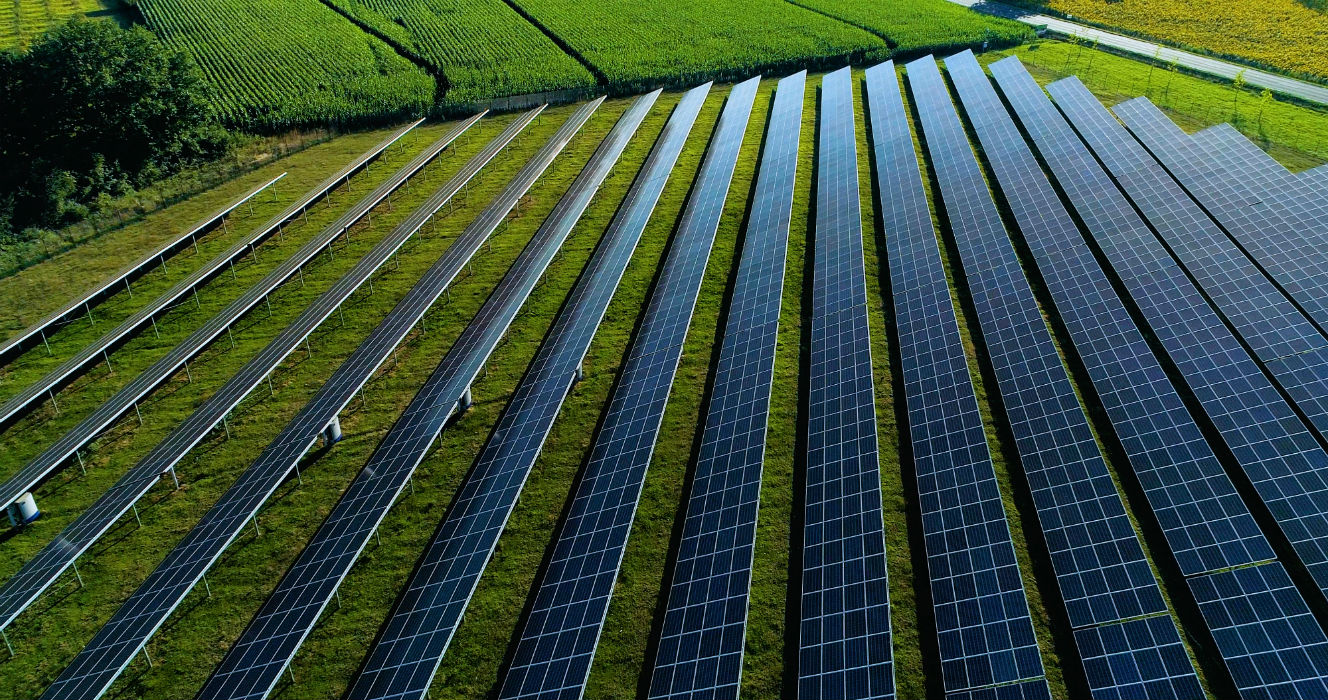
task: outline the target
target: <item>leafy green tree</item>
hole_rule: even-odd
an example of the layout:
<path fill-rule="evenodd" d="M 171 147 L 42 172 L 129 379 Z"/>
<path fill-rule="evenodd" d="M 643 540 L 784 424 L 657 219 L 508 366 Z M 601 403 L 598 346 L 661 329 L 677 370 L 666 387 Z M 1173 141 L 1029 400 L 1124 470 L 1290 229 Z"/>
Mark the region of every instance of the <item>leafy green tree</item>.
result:
<path fill-rule="evenodd" d="M 0 238 L 30 226 L 58 226 L 83 217 L 102 194 L 121 195 L 189 164 L 224 151 L 228 138 L 213 118 L 206 88 L 198 70 L 186 55 L 166 49 L 149 31 L 138 27 L 126 30 L 106 21 L 77 19 L 56 28 L 35 40 L 26 53 L 0 52 L 0 194 Z"/>

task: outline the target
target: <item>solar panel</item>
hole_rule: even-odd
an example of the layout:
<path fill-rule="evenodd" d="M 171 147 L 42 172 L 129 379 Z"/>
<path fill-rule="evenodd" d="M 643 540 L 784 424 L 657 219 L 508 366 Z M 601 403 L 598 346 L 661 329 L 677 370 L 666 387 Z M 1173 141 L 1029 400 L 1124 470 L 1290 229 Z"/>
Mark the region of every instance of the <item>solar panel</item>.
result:
<path fill-rule="evenodd" d="M 680 101 L 591 260 L 518 387 L 432 543 L 425 552 L 349 694 L 357 698 L 419 698 L 425 695 L 513 505 L 571 386 L 590 343 L 708 93 L 709 83 L 688 92 Z"/>
<path fill-rule="evenodd" d="M 1229 151 L 1231 156 L 1245 168 L 1259 173 L 1260 177 L 1275 180 L 1288 178 L 1292 175 L 1288 169 L 1261 148 L 1238 131 L 1231 124 L 1223 123 L 1193 133 L 1191 139 L 1209 154 L 1222 150 Z"/>
<path fill-rule="evenodd" d="M 47 344 L 47 332 L 62 323 L 74 321 L 73 317 L 82 309 L 91 317 L 92 306 L 116 293 L 122 283 L 131 294 L 130 283 L 158 265 L 165 266 L 165 260 L 191 243 L 197 246 L 197 239 L 220 224 L 224 227 L 226 218 L 238 208 L 286 176 L 285 171 L 256 187 L 192 226 L 186 231 L 162 244 L 59 308 L 9 338 L 0 344 L 0 358 L 15 356 L 37 338 Z M 11 415 L 0 409 L 0 425 L 6 422 L 5 415 Z"/>
<path fill-rule="evenodd" d="M 1313 188 L 1321 195 L 1328 194 L 1328 165 L 1321 165 L 1314 168 L 1303 171 L 1298 174 L 1299 178 L 1308 184 Z"/>
<path fill-rule="evenodd" d="M 1316 188 L 1292 175 L 1287 169 L 1229 124 L 1220 124 L 1195 134 L 1190 138 L 1211 159 L 1238 182 L 1249 196 L 1272 200 L 1280 206 L 1284 216 L 1328 236 L 1328 204 Z"/>
<path fill-rule="evenodd" d="M 467 228 L 281 433 L 122 607 L 46 693 L 48 697 L 86 697 L 106 689 L 239 533 L 327 426 L 356 394 L 439 297 L 493 230 L 493 216 Z M 457 346 L 486 348 L 506 329 L 658 96 L 657 91 L 638 99 L 619 121 L 514 264 L 508 278 L 471 323 L 482 331 L 487 343 L 473 343 L 474 333 L 464 333 Z M 403 239 L 419 229 L 460 187 L 454 182 L 445 185 L 391 235 Z M 507 141 L 500 135 L 464 169 L 489 160 Z"/>
<path fill-rule="evenodd" d="M 0 629 L 8 625 L 70 566 L 168 472 L 174 475 L 175 465 L 219 423 L 360 284 L 405 240 L 376 249 L 337 283 L 329 293 L 320 298 L 243 367 L 103 494 L 98 500 L 64 530 L 0 588 Z M 146 371 L 98 410 L 105 411 L 132 389 L 158 375 L 162 381 L 172 372 L 167 367 L 172 358 L 187 357 L 182 348 L 206 334 L 218 334 L 236 317 L 259 302 L 271 289 L 294 273 L 300 264 L 326 246 L 345 228 L 340 222 L 313 239 L 178 348 Z M 453 132 L 433 144 L 353 208 L 356 220 L 435 156 L 457 135 Z M 41 465 L 31 464 L 24 470 L 27 474 Z"/>
<path fill-rule="evenodd" d="M 1328 456 L 1270 381 L 1184 275 L 1148 230 L 1112 222 L 1110 231 L 1097 238 L 1109 261 L 1212 422 L 1321 590 L 1328 584 L 1328 505 L 1324 504 L 1328 483 Z M 1210 252 L 1216 261 L 1223 247 L 1204 244 L 1198 216 L 1181 217 L 1184 205 L 1163 186 L 1166 181 L 1131 154 L 1129 137 L 1081 84 L 1062 81 L 1050 87 L 1061 108 L 1114 171 L 1134 174 L 1120 179 L 1144 212 L 1178 222 L 1158 229 L 1183 259 L 1201 259 Z M 1288 339 L 1294 327 L 1286 314 L 1258 318 L 1258 290 L 1251 286 L 1249 298 L 1241 298 L 1242 280 L 1227 270 L 1236 266 L 1208 262 L 1213 268 L 1192 267 L 1197 279 L 1231 291 L 1220 306 L 1250 305 L 1250 311 L 1236 327 L 1249 329 L 1245 341 L 1268 354 L 1291 353 L 1266 365 L 1281 382 L 1302 372 L 1312 377 L 1323 350 L 1293 351 L 1304 346 L 1277 340 L 1281 323 Z M 1272 339 L 1256 345 L 1257 333 L 1266 333 Z M 1224 259 L 1233 264 L 1240 257 L 1230 250 Z M 1293 387 L 1289 393 L 1294 397 L 1302 390 Z M 1178 237 L 1195 236 L 1188 242 Z"/>
<path fill-rule="evenodd" d="M 270 236 L 341 182 L 349 177 L 423 121 L 419 120 L 401 128 L 318 185 L 284 210 L 183 279 L 108 332 L 0 406 L 0 424 L 4 424 L 17 416 L 43 396 L 49 396 L 79 371 L 105 357 L 105 353 L 153 322 L 157 314 L 166 311 L 228 265 L 254 251 L 257 245 Z M 105 418 L 79 442 L 60 454 L 48 468 L 49 472 L 131 406 L 132 402 L 120 402 L 119 411 Z M 7 506 L 29 489 L 29 484 L 10 497 L 11 489 L 0 487 L 0 502 Z M 148 392 L 155 383 L 131 397 L 135 401 Z M 482 115 L 477 115 L 463 124 L 467 126 Z M 458 128 L 452 136 L 457 137 L 465 128 Z M 182 364 L 181 360 L 172 367 L 172 373 Z M 72 432 L 80 433 L 81 425 Z M 190 357 L 197 347 L 183 358 Z M 92 417 L 103 415 L 100 411 Z"/>
<path fill-rule="evenodd" d="M 891 61 L 867 70 L 865 75 L 875 153 L 878 193 L 885 229 L 911 446 L 938 639 L 943 687 L 950 698 L 961 692 L 1042 677 L 1044 673 L 1023 584 L 976 397 L 895 69 Z M 998 697 L 1049 697 L 1045 680 L 1010 685 Z M 997 697 L 994 690 L 980 697 Z"/>
<path fill-rule="evenodd" d="M 768 125 L 765 146 L 737 276 L 685 520 L 684 533 L 670 585 L 662 635 L 652 671 L 651 697 L 736 691 L 743 646 L 759 484 L 788 233 L 806 75 L 802 72 L 779 81 Z M 579 490 L 566 533 L 592 529 L 587 511 L 603 496 L 603 509 L 623 508 L 630 519 L 641 488 L 650 453 L 630 455 L 636 440 L 629 421 L 644 419 L 656 430 L 664 407 L 661 401 L 644 409 L 632 390 L 645 357 L 636 347 L 619 382 L 626 394 L 616 393 L 590 461 L 594 488 Z M 587 621 L 599 632 L 627 538 L 626 524 L 612 535 L 603 557 L 608 560 L 594 582 L 598 599 Z M 504 685 L 504 697 L 516 697 L 508 688 L 533 698 L 531 681 L 541 662 L 519 669 L 523 652 L 537 627 L 529 624 L 511 674 Z M 601 550 L 595 537 L 583 548 L 564 534 L 555 553 L 555 569 L 565 573 L 578 559 L 593 560 Z M 590 656 L 583 660 L 568 659 L 576 668 L 577 689 L 584 683 Z M 535 615 L 539 615 L 554 591 L 546 582 L 536 599 Z M 627 482 L 627 500 L 610 494 L 621 480 Z M 684 338 L 677 334 L 669 362 L 674 364 Z M 654 299 L 668 297 L 661 286 Z M 570 577 L 563 573 L 562 587 L 571 584 Z M 554 653 L 554 669 L 563 664 Z M 555 627 L 545 620 L 542 629 Z"/>
<path fill-rule="evenodd" d="M 512 665 L 501 685 L 501 698 L 534 698 L 582 694 L 586 681 L 670 391 L 753 104 L 760 78 L 753 78 L 732 88 L 694 191 L 624 365 L 572 505 L 554 547 L 553 557 L 537 592 Z"/>
<path fill-rule="evenodd" d="M 1075 630 L 1074 635 L 1095 698 L 1136 698 L 1143 699 L 1166 698 L 1205 698 L 1185 648 L 1170 617 L 1159 615 Z"/>
<path fill-rule="evenodd" d="M 1122 620 L 1147 616 L 1167 627 L 1179 647 L 1179 638 L 1152 573 L 1028 283 L 932 58 L 928 57 L 908 64 L 908 75 L 932 160 L 1002 399 L 1033 499 L 1071 626 L 1091 635 Z M 1095 694 L 1111 698 L 1116 682 L 1095 676 L 1090 667 L 1087 681 Z M 1136 655 L 1152 654 L 1152 645 L 1128 645 L 1121 651 Z M 1188 674 L 1198 697 L 1202 695 L 1192 668 Z M 1154 697 L 1189 697 L 1185 694 L 1167 694 Z M 1031 180 L 1017 184 L 1021 188 L 1033 187 Z"/>
<path fill-rule="evenodd" d="M 844 68 L 822 77 L 816 190 L 807 442 L 798 671 L 799 693 L 802 697 L 894 698 L 893 658 L 870 341 L 868 323 L 851 69 Z"/>
<path fill-rule="evenodd" d="M 1204 155 L 1200 147 L 1145 98 L 1138 98 L 1114 106 L 1113 111 L 1130 130 L 1185 188 L 1262 268 L 1276 282 L 1322 327 L 1328 325 L 1328 237 L 1296 223 L 1278 203 L 1242 192 L 1243 186 L 1237 178 L 1225 176 L 1222 169 Z"/>
<path fill-rule="evenodd" d="M 377 448 L 355 480 L 202 689 L 203 698 L 264 697 L 276 683 L 341 582 L 436 437 L 505 330 L 505 323 L 494 318 L 509 319 L 526 295 L 510 293 L 524 281 L 523 271 L 510 271 L 500 288 L 484 303 L 486 311 L 502 310 L 490 316 L 482 312 L 457 341 Z M 561 127 L 470 227 L 494 230 L 600 104 L 603 98 L 583 105 Z"/>
<path fill-rule="evenodd" d="M 1051 694 L 1046 680 L 1041 678 L 1022 682 L 948 693 L 944 696 L 946 700 L 1051 700 Z"/>
<path fill-rule="evenodd" d="M 1281 564 L 1275 562 L 1258 566 L 1225 571 L 1194 578 L 1189 582 L 1205 621 L 1212 631 L 1218 648 L 1226 660 L 1242 698 L 1303 698 L 1307 700 L 1328 697 L 1328 639 Z"/>

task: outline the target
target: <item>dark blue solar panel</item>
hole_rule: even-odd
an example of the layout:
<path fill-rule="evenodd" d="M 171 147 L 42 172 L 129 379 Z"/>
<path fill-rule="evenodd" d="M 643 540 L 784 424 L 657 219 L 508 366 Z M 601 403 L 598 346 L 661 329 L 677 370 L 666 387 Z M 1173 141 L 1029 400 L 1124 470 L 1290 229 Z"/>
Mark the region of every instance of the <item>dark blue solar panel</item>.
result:
<path fill-rule="evenodd" d="M 424 696 L 497 542 L 498 537 L 577 374 L 580 365 L 711 86 L 707 84 L 689 91 L 680 101 L 560 314 L 515 392 L 436 535 L 420 561 L 349 695 L 358 698 L 418 698 Z"/>
<path fill-rule="evenodd" d="M 1192 140 L 1211 156 L 1218 155 L 1226 156 L 1217 163 L 1227 169 L 1229 173 L 1245 171 L 1258 173 L 1260 181 L 1287 181 L 1292 177 L 1290 171 L 1229 124 L 1223 123 L 1201 130 L 1191 135 Z M 1255 187 L 1255 182 L 1247 182 L 1248 186 Z M 1240 164 L 1235 169 L 1231 168 L 1235 164 Z"/>
<path fill-rule="evenodd" d="M 1221 124 L 1194 134 L 1191 139 L 1204 155 L 1234 181 L 1240 183 L 1243 192 L 1249 196 L 1275 203 L 1283 217 L 1321 235 L 1328 235 L 1328 201 L 1311 185 L 1298 179 L 1283 166 L 1229 124 Z"/>
<path fill-rule="evenodd" d="M 1298 177 L 1321 195 L 1328 195 L 1328 163 L 1299 173 Z"/>
<path fill-rule="evenodd" d="M 732 88 L 695 188 L 628 355 L 572 505 L 556 543 L 548 571 L 539 586 L 511 668 L 502 683 L 501 698 L 540 698 L 582 694 L 665 410 L 753 104 L 760 78 L 753 78 Z"/>
<path fill-rule="evenodd" d="M 1328 236 L 1299 224 L 1278 202 L 1250 194 L 1241 182 L 1207 157 L 1199 146 L 1145 98 L 1137 98 L 1114 106 L 1113 111 L 1148 149 L 1264 270 L 1323 327 L 1328 325 Z"/>
<path fill-rule="evenodd" d="M 1175 698 L 1198 700 L 1206 696 L 1199 684 L 1190 660 L 1174 624 L 1169 616 L 1162 615 L 1076 630 L 1074 634 L 1076 644 L 1084 664 L 1095 700 L 1154 700 L 1158 698 Z"/>
<path fill-rule="evenodd" d="M 883 220 L 886 229 L 892 288 L 906 398 L 910 441 L 918 488 L 944 688 L 947 693 L 1043 677 L 1043 667 L 1009 528 L 972 382 L 894 65 L 888 62 L 867 70 L 865 75 Z M 1008 686 L 999 697 L 1022 697 L 1026 689 L 1046 688 L 1045 680 Z"/>
<path fill-rule="evenodd" d="M 509 273 L 470 326 L 463 333 L 396 422 L 319 529 L 200 691 L 201 698 L 261 698 L 269 694 L 336 592 L 340 584 L 422 460 L 490 352 L 500 340 L 505 323 L 493 323 L 492 309 L 519 305 L 508 292 L 521 288 L 523 269 Z M 599 105 L 603 97 L 576 110 L 471 226 L 495 229 Z"/>
<path fill-rule="evenodd" d="M 945 700 L 1051 700 L 1050 690 L 1044 678 L 1016 683 L 948 693 L 945 696 Z"/>
<path fill-rule="evenodd" d="M 1167 611 L 1162 597 L 1040 311 L 933 60 L 929 57 L 908 64 L 909 80 L 986 345 L 1006 411 L 1072 625 L 1078 627 Z"/>
<path fill-rule="evenodd" d="M 1205 621 L 1211 629 L 1218 648 L 1225 659 L 1241 696 L 1247 698 L 1300 698 L 1306 700 L 1328 698 L 1328 639 L 1281 564 L 1276 562 L 1197 577 L 1189 582 Z"/>
<path fill-rule="evenodd" d="M 867 312 L 852 78 L 849 68 L 825 75 L 821 88 L 811 326 L 805 513 L 803 545 L 798 674 L 800 697 L 845 698 L 889 698 L 894 696 L 893 662 L 873 378 Z"/>
<path fill-rule="evenodd" d="M 1095 236 L 1112 266 L 1228 446 L 1321 590 L 1328 586 L 1328 456 L 1266 376 L 1147 229 L 1113 220 L 1103 235 Z M 1159 217 L 1180 206 L 1146 193 L 1159 179 L 1142 180 L 1145 167 L 1126 157 L 1128 136 L 1082 85 L 1061 81 L 1051 87 L 1062 109 L 1114 170 L 1133 170 L 1141 179 L 1123 179 L 1141 207 Z M 1303 371 L 1312 376 L 1318 351 L 1289 355 L 1268 365 L 1276 378 L 1293 377 Z M 1186 258 L 1200 258 L 1204 249 L 1201 239 L 1184 244 Z M 1219 270 L 1208 270 L 1204 276 L 1219 274 Z M 1159 230 L 1174 234 L 1175 226 Z M 1263 347 L 1277 347 L 1270 339 Z"/>

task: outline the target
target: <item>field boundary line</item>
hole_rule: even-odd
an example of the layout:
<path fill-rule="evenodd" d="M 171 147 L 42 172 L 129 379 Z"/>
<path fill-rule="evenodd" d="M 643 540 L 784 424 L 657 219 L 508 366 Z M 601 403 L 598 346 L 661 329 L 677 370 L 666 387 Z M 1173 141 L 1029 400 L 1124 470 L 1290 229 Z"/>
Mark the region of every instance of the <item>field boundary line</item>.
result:
<path fill-rule="evenodd" d="M 508 6 L 525 20 L 544 34 L 561 49 L 588 70 L 595 79 L 598 85 L 602 87 L 609 86 L 611 82 L 606 74 L 586 58 L 582 53 L 575 49 L 550 28 L 537 19 L 514 0 L 502 0 Z"/>

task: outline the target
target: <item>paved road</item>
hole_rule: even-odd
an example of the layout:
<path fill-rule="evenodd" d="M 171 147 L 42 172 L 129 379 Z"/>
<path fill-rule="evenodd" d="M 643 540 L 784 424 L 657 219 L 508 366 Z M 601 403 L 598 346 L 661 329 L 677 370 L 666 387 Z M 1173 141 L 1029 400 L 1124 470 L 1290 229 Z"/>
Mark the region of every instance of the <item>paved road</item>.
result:
<path fill-rule="evenodd" d="M 1058 18 L 987 0 L 950 0 L 981 12 L 1013 19 L 1035 26 L 1044 25 L 1053 33 L 1097 42 L 1102 46 L 1147 58 L 1156 58 L 1165 62 L 1175 61 L 1178 65 L 1194 71 L 1228 80 L 1234 79 L 1237 74 L 1243 72 L 1245 82 L 1249 85 L 1328 107 L 1328 87 L 1323 86 L 1206 56 L 1171 48 L 1135 38 L 1109 32 Z"/>

